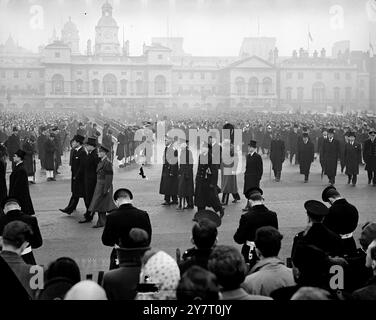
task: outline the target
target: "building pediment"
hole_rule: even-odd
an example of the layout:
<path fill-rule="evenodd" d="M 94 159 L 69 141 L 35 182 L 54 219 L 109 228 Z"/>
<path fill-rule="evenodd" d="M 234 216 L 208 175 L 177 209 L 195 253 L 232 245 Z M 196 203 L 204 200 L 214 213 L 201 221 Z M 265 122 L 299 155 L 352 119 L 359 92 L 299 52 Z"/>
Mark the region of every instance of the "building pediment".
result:
<path fill-rule="evenodd" d="M 252 69 L 274 69 L 275 67 L 274 65 L 263 59 L 256 56 L 251 56 L 253 57 L 248 57 L 244 59 L 234 62 L 227 67 L 232 69 L 235 68 L 237 69 L 240 68 L 245 69 L 243 68 Z"/>

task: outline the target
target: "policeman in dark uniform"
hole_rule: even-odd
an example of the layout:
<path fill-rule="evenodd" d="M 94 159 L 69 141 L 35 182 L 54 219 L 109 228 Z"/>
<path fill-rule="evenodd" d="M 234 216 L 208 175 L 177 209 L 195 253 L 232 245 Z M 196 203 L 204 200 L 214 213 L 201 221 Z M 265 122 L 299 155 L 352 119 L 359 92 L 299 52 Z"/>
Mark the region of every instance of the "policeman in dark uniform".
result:
<path fill-rule="evenodd" d="M 330 256 L 334 257 L 337 256 L 342 256 L 343 252 L 341 239 L 339 235 L 330 230 L 322 223 L 324 219 L 328 214 L 329 210 L 322 202 L 314 200 L 310 200 L 305 202 L 304 206 L 306 210 L 308 216 L 309 222 L 307 228 L 296 235 L 294 238 L 291 257 L 294 259 L 296 249 L 299 244 L 309 245 L 313 245 L 322 250 Z"/>
<path fill-rule="evenodd" d="M 352 204 L 348 203 L 346 199 L 342 198 L 340 194 L 335 187 L 329 185 L 322 193 L 322 200 L 331 204 L 328 213 L 325 217 L 323 222 L 326 227 L 341 237 L 344 253 L 350 255 L 356 252 L 356 243 L 353 237 L 353 233 L 357 227 L 359 218 L 358 210 Z"/>
<path fill-rule="evenodd" d="M 266 226 L 271 226 L 278 229 L 278 223 L 277 214 L 274 212 L 269 210 L 264 204 L 263 192 L 259 187 L 255 187 L 248 190 L 245 195 L 249 201 L 250 205 L 248 212 L 242 215 L 240 219 L 239 226 L 233 238 L 236 243 L 243 245 L 242 252 L 246 262 L 252 267 L 256 263 L 257 259 L 254 242 L 256 230 L 261 227 Z"/>
<path fill-rule="evenodd" d="M 335 184 L 335 177 L 336 177 L 338 161 L 340 157 L 340 145 L 338 140 L 334 139 L 334 129 L 328 129 L 328 139 L 324 141 L 323 146 L 322 153 L 323 157 L 325 174 L 328 175 L 329 183 L 333 185 Z"/>

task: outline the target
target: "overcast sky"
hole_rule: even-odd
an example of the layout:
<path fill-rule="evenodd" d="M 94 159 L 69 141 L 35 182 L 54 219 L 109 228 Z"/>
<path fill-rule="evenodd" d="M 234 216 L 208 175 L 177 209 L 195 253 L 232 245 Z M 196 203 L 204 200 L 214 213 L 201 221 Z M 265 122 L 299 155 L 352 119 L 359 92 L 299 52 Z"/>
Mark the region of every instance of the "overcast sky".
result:
<path fill-rule="evenodd" d="M 351 50 L 368 50 L 370 39 L 376 51 L 376 0 L 242 0 L 108 0 L 114 7 L 114 16 L 120 28 L 119 38 L 121 42 L 123 25 L 125 29 L 125 39 L 130 41 L 132 55 L 141 55 L 143 42 L 149 44 L 152 37 L 175 36 L 184 38 L 184 50 L 194 55 L 213 55 L 217 56 L 238 55 L 242 38 L 256 35 L 276 37 L 281 55 L 291 55 L 292 50 L 307 46 L 308 24 L 313 40 L 309 48 L 319 50 L 324 46 L 330 53 L 333 42 L 341 40 L 351 40 Z M 10 34 L 17 40 L 20 46 L 36 51 L 39 45 L 48 43 L 55 25 L 59 35 L 63 25 L 70 15 L 80 31 L 82 54 L 86 49 L 86 42 L 89 38 L 95 40 L 95 27 L 101 15 L 101 7 L 105 0 L 0 0 L 0 43 L 4 43 Z M 29 12 L 33 5 L 43 9 L 43 15 Z M 37 19 L 43 16 L 43 24 Z"/>

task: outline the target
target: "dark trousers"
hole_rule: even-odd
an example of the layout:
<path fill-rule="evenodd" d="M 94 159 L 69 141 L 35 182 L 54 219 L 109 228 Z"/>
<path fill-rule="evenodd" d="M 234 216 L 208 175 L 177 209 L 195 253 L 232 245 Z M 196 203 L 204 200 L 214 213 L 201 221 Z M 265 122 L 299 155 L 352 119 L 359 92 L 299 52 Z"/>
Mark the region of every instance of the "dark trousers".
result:
<path fill-rule="evenodd" d="M 80 197 L 76 197 L 72 195 L 69 202 L 68 207 L 67 205 L 66 209 L 68 212 L 72 212 L 76 209 L 79 202 Z M 82 197 L 84 200 L 86 209 L 88 209 L 90 205 L 90 203 L 88 203 L 86 198 L 84 197 Z"/>
<path fill-rule="evenodd" d="M 305 179 L 304 177 L 305 181 L 308 181 L 309 177 L 309 173 L 308 173 L 304 175 Z"/>
<path fill-rule="evenodd" d="M 370 184 L 372 182 L 375 186 L 376 184 L 376 170 L 367 170 L 368 178 Z"/>
<path fill-rule="evenodd" d="M 165 195 L 164 198 L 165 202 L 169 203 L 172 202 L 176 203 L 178 202 L 178 198 L 177 195 Z"/>
<path fill-rule="evenodd" d="M 335 176 L 328 176 L 329 182 L 329 183 L 334 185 L 335 183 Z"/>
<path fill-rule="evenodd" d="M 275 178 L 278 180 L 280 180 L 281 176 L 281 171 L 273 170 Z"/>
<path fill-rule="evenodd" d="M 222 198 L 222 203 L 225 203 L 227 206 L 229 199 L 229 195 L 231 194 L 227 193 L 223 193 Z M 237 193 L 233 194 L 235 193 L 232 193 L 233 199 L 236 200 L 240 200 L 240 195 Z"/>
<path fill-rule="evenodd" d="M 350 181 L 354 186 L 357 182 L 357 175 L 348 175 L 348 182 L 350 185 Z"/>

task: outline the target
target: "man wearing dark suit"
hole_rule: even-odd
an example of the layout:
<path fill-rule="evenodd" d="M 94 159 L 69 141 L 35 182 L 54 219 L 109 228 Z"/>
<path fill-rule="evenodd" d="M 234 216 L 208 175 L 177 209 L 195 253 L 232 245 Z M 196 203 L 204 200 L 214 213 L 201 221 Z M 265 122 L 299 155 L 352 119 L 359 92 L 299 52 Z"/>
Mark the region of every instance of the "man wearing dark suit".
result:
<path fill-rule="evenodd" d="M 84 177 L 85 183 L 85 195 L 84 199 L 87 210 L 84 216 L 84 220 L 78 222 L 80 223 L 90 223 L 93 219 L 93 213 L 89 212 L 89 207 L 91 203 L 94 193 L 97 181 L 97 167 L 100 160 L 98 156 L 96 148 L 97 144 L 96 138 L 89 137 L 87 141 L 86 146 L 87 154 L 85 164 L 85 173 Z"/>
<path fill-rule="evenodd" d="M 274 134 L 272 140 L 271 139 L 270 152 L 270 159 L 272 163 L 272 167 L 275 177 L 275 181 L 278 182 L 280 181 L 281 177 L 282 166 L 285 159 L 285 145 L 281 138 L 280 134 L 279 132 Z"/>
<path fill-rule="evenodd" d="M 65 209 L 59 209 L 60 211 L 69 215 L 75 210 L 78 204 L 80 198 L 85 198 L 85 168 L 86 158 L 87 154 L 83 147 L 84 137 L 79 135 L 77 135 L 73 138 L 72 145 L 74 149 L 72 154 L 71 165 L 72 178 L 71 181 L 71 189 L 72 195 L 68 205 Z"/>
<path fill-rule="evenodd" d="M 371 129 L 369 132 L 369 139 L 364 142 L 363 157 L 365 164 L 366 162 L 365 170 L 367 170 L 368 178 L 368 184 L 373 184 L 373 186 L 376 186 L 376 134 L 376 130 Z"/>
<path fill-rule="evenodd" d="M 248 212 L 241 216 L 238 228 L 233 237 L 235 242 L 244 246 L 241 251 L 247 263 L 254 264 L 256 261 L 255 248 L 254 243 L 256 231 L 259 228 L 265 226 L 271 226 L 278 229 L 278 221 L 276 212 L 271 211 L 264 205 L 263 192 L 259 187 L 249 188 L 245 195 L 249 201 L 250 205 Z"/>
<path fill-rule="evenodd" d="M 0 235 L 2 234 L 4 229 L 7 224 L 13 221 L 21 221 L 27 224 L 31 229 L 32 233 L 28 241 L 30 245 L 22 253 L 22 257 L 26 264 L 35 265 L 36 263 L 32 250 L 32 249 L 36 249 L 42 246 L 43 242 L 38 223 L 37 218 L 23 213 L 17 199 L 7 198 L 2 205 L 5 214 L 0 217 Z"/>
<path fill-rule="evenodd" d="M 137 209 L 132 205 L 133 195 L 128 189 L 118 189 L 114 195 L 114 200 L 118 208 L 118 209 L 112 211 L 107 217 L 102 236 L 102 243 L 106 246 L 128 247 L 132 242 L 129 238 L 130 229 L 137 228 L 145 230 L 149 236 L 149 240 L 147 245 L 150 245 L 152 234 L 152 229 L 148 212 Z M 110 269 L 117 268 L 118 264 L 115 263 L 116 255 L 116 250 L 112 251 Z"/>
<path fill-rule="evenodd" d="M 300 168 L 300 174 L 303 174 L 305 178 L 304 177 L 304 182 L 307 183 L 308 182 L 311 165 L 313 163 L 314 159 L 314 145 L 310 140 L 309 142 L 309 137 L 307 133 L 303 133 L 302 139 L 302 143 L 299 144 L 297 153 L 296 157 L 298 161 Z"/>
<path fill-rule="evenodd" d="M 252 139 L 248 145 L 248 153 L 246 159 L 246 169 L 244 175 L 244 183 L 243 194 L 245 195 L 248 190 L 255 187 L 259 187 L 260 183 L 263 173 L 263 162 L 261 156 L 256 152 L 257 146 L 257 142 Z M 243 210 L 244 212 L 248 211 L 249 204 L 248 201 L 246 206 Z"/>
<path fill-rule="evenodd" d="M 321 180 L 323 177 L 325 169 L 324 167 L 323 148 L 324 142 L 327 141 L 328 137 L 328 132 L 326 128 L 323 128 L 322 131 L 322 137 L 321 135 L 318 139 L 317 147 L 317 151 L 319 155 L 320 163 L 322 171 L 321 172 Z"/>
<path fill-rule="evenodd" d="M 149 244 L 149 235 L 145 230 L 137 228 L 132 228 L 129 234 L 129 241 L 126 247 L 116 249 L 119 262 L 119 268 L 105 273 L 103 280 L 102 286 L 106 292 L 108 300 L 132 300 L 136 297 L 142 263 L 141 262 L 142 257 L 146 251 L 150 249 Z"/>
<path fill-rule="evenodd" d="M 23 150 L 19 150 L 14 154 L 13 159 L 15 166 L 10 176 L 9 196 L 18 200 L 21 206 L 22 212 L 29 215 L 35 215 L 35 214 L 31 198 L 30 196 L 28 179 L 26 171 L 23 165 L 23 160 L 26 154 Z"/>
<path fill-rule="evenodd" d="M 329 183 L 333 185 L 335 184 L 335 179 L 337 171 L 337 167 L 338 161 L 340 157 L 340 145 L 338 140 L 334 139 L 334 129 L 329 129 L 328 132 L 328 138 L 323 144 L 323 149 L 322 153 L 323 155 L 324 169 L 325 171 L 324 174 L 328 175 Z"/>
<path fill-rule="evenodd" d="M 8 155 L 10 160 L 12 163 L 12 171 L 16 165 L 13 159 L 13 157 L 16 151 L 18 151 L 21 147 L 19 132 L 17 127 L 13 127 L 13 132 L 11 136 L 6 140 L 4 144 L 7 148 Z"/>
<path fill-rule="evenodd" d="M 348 177 L 348 184 L 352 183 L 353 186 L 355 186 L 357 182 L 357 176 L 359 173 L 359 166 L 362 162 L 361 149 L 361 145 L 355 142 L 355 133 L 350 132 L 346 134 L 348 137 L 348 141 L 344 147 L 344 159 L 346 170 L 345 172 Z"/>
<path fill-rule="evenodd" d="M 178 196 L 177 198 L 178 190 L 178 175 L 179 171 L 178 158 L 178 152 L 174 145 L 169 137 L 166 137 L 166 144 L 164 154 L 164 159 L 161 178 L 159 194 L 164 195 L 165 202 L 162 205 L 178 204 Z"/>

